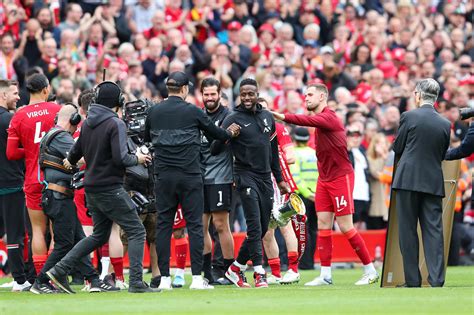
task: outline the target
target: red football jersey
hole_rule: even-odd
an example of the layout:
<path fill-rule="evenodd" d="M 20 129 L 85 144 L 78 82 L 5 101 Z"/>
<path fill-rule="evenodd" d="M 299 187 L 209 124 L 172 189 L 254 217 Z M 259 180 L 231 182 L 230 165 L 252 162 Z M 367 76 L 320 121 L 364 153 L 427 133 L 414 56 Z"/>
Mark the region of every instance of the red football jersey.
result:
<path fill-rule="evenodd" d="M 287 114 L 285 116 L 285 122 L 301 126 L 316 127 L 315 136 L 316 140 L 315 145 L 319 174 L 318 181 L 332 181 L 343 176 L 354 172 L 347 151 L 347 142 L 345 129 L 341 121 L 335 113 L 328 106 L 318 114 L 312 116 Z"/>
<path fill-rule="evenodd" d="M 25 179 L 25 185 L 39 183 L 38 176 L 39 145 L 42 138 L 55 124 L 54 121 L 56 115 L 62 106 L 55 103 L 45 102 L 25 106 L 16 112 L 11 121 L 8 131 L 8 144 L 13 150 L 17 150 L 21 144 L 24 152 L 26 170 Z"/>
<path fill-rule="evenodd" d="M 291 137 L 287 129 L 284 125 L 280 123 L 276 123 L 276 129 L 278 145 L 279 155 L 279 160 L 280 166 L 284 180 L 287 182 L 290 187 L 291 193 L 297 190 L 296 184 L 291 174 L 283 148 L 286 146 L 293 144 Z"/>

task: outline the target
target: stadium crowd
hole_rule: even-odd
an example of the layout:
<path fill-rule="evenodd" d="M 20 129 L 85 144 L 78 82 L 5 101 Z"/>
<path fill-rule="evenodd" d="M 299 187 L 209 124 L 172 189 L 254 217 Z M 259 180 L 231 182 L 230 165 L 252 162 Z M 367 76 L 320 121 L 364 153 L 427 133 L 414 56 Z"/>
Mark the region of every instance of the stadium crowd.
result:
<path fill-rule="evenodd" d="M 459 108 L 474 107 L 474 57 L 473 2 L 466 0 L 439 1 L 383 0 L 91 0 L 78 1 L 56 0 L 5 0 L 0 5 L 0 79 L 18 81 L 20 93 L 18 107 L 29 104 L 30 93 L 26 89 L 25 79 L 36 73 L 44 73 L 49 80 L 58 104 L 80 103 L 79 95 L 103 81 L 103 69 L 107 69 L 104 79 L 119 83 L 128 101 L 146 98 L 157 102 L 167 97 L 166 80 L 170 73 L 181 71 L 186 73 L 193 83 L 187 101 L 204 108 L 200 83 L 211 75 L 221 83 L 221 103 L 231 109 L 239 102 L 239 85 L 244 78 L 254 78 L 258 83 L 259 95 L 271 110 L 286 114 L 306 114 L 304 94 L 308 84 L 324 83 L 329 91 L 328 106 L 334 110 L 346 128 L 348 151 L 355 175 L 353 196 L 355 204 L 354 225 L 358 230 L 386 228 L 394 157 L 391 146 L 397 133 L 401 113 L 415 108 L 413 91 L 417 81 L 423 78 L 435 78 L 442 88 L 435 108 L 451 123 L 451 146 L 458 146 L 468 131 L 468 124 L 459 118 Z M 474 211 L 471 204 L 472 173 L 474 162 L 472 156 L 462 160 L 456 198 L 452 253 L 449 260 L 450 264 L 459 264 L 459 247 L 468 255 L 473 249 Z M 232 231 L 246 231 L 241 204 L 235 201 L 230 217 Z M 314 131 L 310 127 L 308 146 L 314 148 Z M 289 124 L 290 135 L 297 136 L 296 128 Z M 306 146 L 296 136 L 296 146 Z M 120 262 L 111 258 L 111 262 L 120 268 Z"/>

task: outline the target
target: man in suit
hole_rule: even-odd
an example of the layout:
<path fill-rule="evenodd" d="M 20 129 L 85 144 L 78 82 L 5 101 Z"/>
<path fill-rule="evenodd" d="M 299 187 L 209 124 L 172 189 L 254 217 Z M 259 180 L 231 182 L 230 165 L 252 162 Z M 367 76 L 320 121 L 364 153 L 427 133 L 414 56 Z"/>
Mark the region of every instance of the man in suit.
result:
<path fill-rule="evenodd" d="M 419 242 L 417 232 L 417 223 L 420 222 L 425 256 L 429 274 L 428 281 L 433 288 L 443 286 L 445 278 L 444 269 L 444 253 L 442 223 L 442 199 L 445 195 L 443 175 L 441 165 L 450 142 L 450 123 L 436 112 L 433 106 L 438 96 L 440 88 L 438 83 L 432 79 L 423 79 L 416 84 L 415 91 L 415 103 L 418 108 L 402 114 L 398 134 L 393 147 L 399 161 L 396 170 L 392 187 L 396 192 L 396 203 L 399 226 L 399 240 L 403 261 L 406 286 L 411 287 L 420 287 L 422 279 L 419 269 Z"/>

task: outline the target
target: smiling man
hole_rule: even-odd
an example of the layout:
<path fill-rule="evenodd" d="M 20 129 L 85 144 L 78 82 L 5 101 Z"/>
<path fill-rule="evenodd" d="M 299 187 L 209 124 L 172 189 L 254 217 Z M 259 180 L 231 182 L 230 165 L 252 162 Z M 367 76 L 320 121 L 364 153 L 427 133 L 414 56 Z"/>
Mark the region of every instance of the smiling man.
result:
<path fill-rule="evenodd" d="M 241 126 L 240 136 L 231 140 L 230 145 L 234 158 L 234 175 L 237 191 L 241 199 L 247 226 L 247 236 L 240 249 L 237 259 L 227 270 L 226 277 L 237 286 L 243 288 L 250 287 L 245 278 L 243 272 L 246 268 L 246 262 L 252 259 L 254 271 L 255 287 L 259 288 L 268 287 L 265 271 L 262 266 L 262 246 L 261 241 L 267 230 L 273 205 L 273 190 L 271 176 L 272 172 L 282 194 L 289 193 L 289 187 L 283 179 L 279 163 L 278 146 L 276 135 L 275 122 L 270 112 L 264 110 L 258 102 L 258 86 L 255 80 L 247 78 L 240 83 L 240 96 L 241 104 L 236 107 L 235 111 L 224 120 L 222 127 L 226 128 L 234 123 Z M 211 153 L 215 154 L 221 151 L 223 142 L 215 141 L 211 147 Z"/>
<path fill-rule="evenodd" d="M 203 216 L 204 238 L 204 245 L 203 266 L 204 276 L 212 283 L 223 284 L 222 279 L 218 281 L 234 260 L 234 246 L 233 239 L 229 223 L 229 213 L 231 209 L 232 186 L 233 180 L 233 163 L 232 154 L 229 148 L 217 155 L 211 155 L 210 148 L 211 144 L 214 139 L 209 135 L 202 133 L 201 142 L 201 160 L 204 171 L 204 212 Z M 206 114 L 216 126 L 220 126 L 230 113 L 227 107 L 221 105 L 221 86 L 219 81 L 212 77 L 204 79 L 201 85 L 201 90 Z M 220 278 L 214 279 L 211 272 L 212 248 L 212 242 L 209 230 L 209 226 L 211 218 L 214 226 L 218 234 L 222 252 L 224 268 L 220 274 L 216 275 Z"/>
<path fill-rule="evenodd" d="M 332 249 L 332 231 L 334 218 L 364 265 L 364 273 L 361 279 L 354 284 L 359 285 L 367 285 L 377 282 L 379 277 L 374 267 L 364 241 L 353 225 L 354 203 L 352 193 L 354 189 L 354 172 L 347 151 L 347 141 L 344 126 L 334 111 L 328 107 L 327 102 L 329 92 L 325 84 L 312 84 L 307 87 L 305 98 L 308 111 L 314 113 L 313 116 L 273 113 L 274 118 L 293 124 L 316 128 L 316 151 L 319 174 L 316 191 L 318 227 L 319 231 L 317 244 L 321 261 L 321 275 L 305 285 L 310 286 L 332 285 L 331 267 Z"/>

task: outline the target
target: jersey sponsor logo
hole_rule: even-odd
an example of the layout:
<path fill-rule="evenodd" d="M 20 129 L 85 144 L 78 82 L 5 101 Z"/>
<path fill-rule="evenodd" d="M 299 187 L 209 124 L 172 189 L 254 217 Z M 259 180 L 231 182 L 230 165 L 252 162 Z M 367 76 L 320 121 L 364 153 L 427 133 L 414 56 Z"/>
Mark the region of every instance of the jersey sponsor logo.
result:
<path fill-rule="evenodd" d="M 247 123 L 249 124 L 244 124 L 244 127 L 247 127 L 251 125 L 251 123 Z"/>
<path fill-rule="evenodd" d="M 38 117 L 46 115 L 49 115 L 49 113 L 47 109 L 43 109 L 43 110 L 36 111 L 28 113 L 27 112 L 27 117 L 30 118 Z"/>

